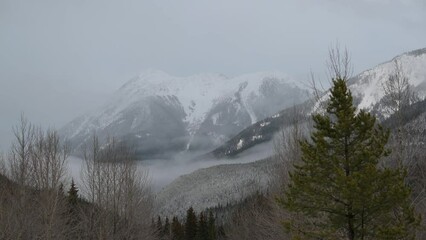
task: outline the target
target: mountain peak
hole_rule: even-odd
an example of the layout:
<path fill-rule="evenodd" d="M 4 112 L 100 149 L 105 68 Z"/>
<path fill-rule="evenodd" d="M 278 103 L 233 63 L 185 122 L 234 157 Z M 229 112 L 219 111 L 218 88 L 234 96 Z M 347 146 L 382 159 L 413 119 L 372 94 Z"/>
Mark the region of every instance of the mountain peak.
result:
<path fill-rule="evenodd" d="M 112 135 L 138 141 L 146 147 L 156 149 L 177 146 L 173 149 L 182 149 L 183 144 L 188 149 L 201 149 L 205 147 L 211 148 L 222 143 L 252 123 L 284 108 L 304 101 L 307 97 L 306 89 L 298 86 L 288 75 L 277 72 L 261 72 L 229 78 L 222 74 L 205 73 L 184 77 L 173 76 L 162 71 L 150 69 L 144 71 L 124 84 L 105 105 L 87 116 L 84 121 L 75 121 L 65 127 L 64 133 L 78 144 L 82 144 L 93 131 L 107 135 Z"/>

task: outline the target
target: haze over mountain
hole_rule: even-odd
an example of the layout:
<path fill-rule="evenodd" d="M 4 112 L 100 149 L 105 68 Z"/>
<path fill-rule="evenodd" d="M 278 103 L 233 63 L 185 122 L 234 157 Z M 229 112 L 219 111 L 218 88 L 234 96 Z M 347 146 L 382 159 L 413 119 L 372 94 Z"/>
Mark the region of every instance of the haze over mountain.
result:
<path fill-rule="evenodd" d="M 0 149 L 6 152 L 13 138 L 11 127 L 17 123 L 22 111 L 34 124 L 58 129 L 74 118 L 102 104 L 113 91 L 144 69 L 160 69 L 176 76 L 186 76 L 202 72 L 215 72 L 233 76 L 256 71 L 280 70 L 298 79 L 307 79 L 310 70 L 326 81 L 324 68 L 328 47 L 338 41 L 351 52 L 355 70 L 359 72 L 385 59 L 389 59 L 399 53 L 422 47 L 426 41 L 426 2 L 422 0 L 362 0 L 356 1 L 316 0 L 290 0 L 269 2 L 237 0 L 200 1 L 196 0 L 172 1 L 148 0 L 144 1 L 130 0 L 124 4 L 120 1 L 106 0 L 76 1 L 62 1 L 2 0 L 0 4 L 0 72 L 0 107 L 2 114 L 0 125 Z"/>
<path fill-rule="evenodd" d="M 71 142 L 72 146 L 77 152 L 91 137 L 95 133 L 103 140 L 110 136 L 129 143 L 136 146 L 138 152 L 142 158 L 163 157 L 169 152 L 177 152 L 186 150 L 197 151 L 208 151 L 220 145 L 248 126 L 280 110 L 305 101 L 309 95 L 306 86 L 294 80 L 285 74 L 277 72 L 264 72 L 244 75 L 232 78 L 217 74 L 201 74 L 188 77 L 175 77 L 163 72 L 151 70 L 143 73 L 124 84 L 106 104 L 94 111 L 74 120 L 61 129 L 61 134 Z"/>

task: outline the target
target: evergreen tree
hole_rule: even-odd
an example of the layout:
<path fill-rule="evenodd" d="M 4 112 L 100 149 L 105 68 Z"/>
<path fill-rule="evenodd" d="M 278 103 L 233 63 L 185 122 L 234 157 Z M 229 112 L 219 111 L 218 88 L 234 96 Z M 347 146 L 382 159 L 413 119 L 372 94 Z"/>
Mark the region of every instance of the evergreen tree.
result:
<path fill-rule="evenodd" d="M 223 226 L 219 226 L 217 229 L 217 238 L 220 239 L 225 239 L 227 238 L 224 227 Z"/>
<path fill-rule="evenodd" d="M 75 206 L 77 204 L 78 200 L 78 190 L 73 179 L 72 180 L 71 185 L 69 190 L 68 191 L 68 202 L 71 206 Z"/>
<path fill-rule="evenodd" d="M 72 179 L 71 183 L 70 188 L 67 192 L 68 196 L 64 194 L 63 186 L 61 183 L 60 188 L 61 196 L 67 204 L 66 211 L 66 222 L 71 228 L 75 228 L 78 224 L 80 219 L 78 213 L 78 209 L 77 211 L 79 197 L 78 194 L 78 189 L 75 184 L 74 180 Z M 79 233 L 77 231 L 70 233 L 73 236 L 70 238 L 77 238 Z"/>
<path fill-rule="evenodd" d="M 209 234 L 208 227 L 205 215 L 203 212 L 201 212 L 199 218 L 199 220 L 197 232 L 197 239 L 200 240 L 209 240 Z"/>
<path fill-rule="evenodd" d="M 171 230 L 172 234 L 172 240 L 184 240 L 184 230 L 182 225 L 179 221 L 177 217 L 174 217 L 172 220 Z"/>
<path fill-rule="evenodd" d="M 318 114 L 313 116 L 315 131 L 309 140 L 301 141 L 302 158 L 300 164 L 295 164 L 295 170 L 290 175 L 290 182 L 283 198 L 278 201 L 294 216 L 284 224 L 295 238 L 318 239 L 413 239 L 419 222 L 409 203 L 410 190 L 404 182 L 406 172 L 400 168 L 392 169 L 379 166 L 379 162 L 389 153 L 385 148 L 389 135 L 376 121 L 376 118 L 363 110 L 357 112 L 353 104 L 351 93 L 348 89 L 344 79 L 335 79 L 333 83 L 330 100 L 324 115 Z M 304 219 L 299 222 L 295 219 Z"/>
<path fill-rule="evenodd" d="M 156 231 L 158 236 L 161 237 L 162 237 L 163 231 L 163 226 L 162 221 L 160 216 L 157 217 L 156 227 Z"/>
<path fill-rule="evenodd" d="M 187 213 L 185 225 L 185 239 L 188 240 L 195 240 L 197 235 L 197 217 L 192 207 L 190 207 L 187 211 Z"/>
<path fill-rule="evenodd" d="M 152 217 L 151 222 L 151 228 L 154 230 L 156 230 L 156 226 L 155 222 L 154 217 Z"/>
<path fill-rule="evenodd" d="M 215 240 L 217 239 L 215 219 L 212 211 L 209 211 L 208 226 L 208 228 L 209 240 Z"/>
<path fill-rule="evenodd" d="M 170 225 L 168 217 L 166 217 L 164 226 L 163 230 L 163 234 L 162 235 L 168 238 L 170 235 Z"/>

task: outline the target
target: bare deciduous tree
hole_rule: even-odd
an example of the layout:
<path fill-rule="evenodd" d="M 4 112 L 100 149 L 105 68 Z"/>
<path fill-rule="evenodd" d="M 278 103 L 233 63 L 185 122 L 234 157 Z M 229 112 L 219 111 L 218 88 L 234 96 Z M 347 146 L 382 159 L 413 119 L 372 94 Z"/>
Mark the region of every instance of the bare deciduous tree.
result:
<path fill-rule="evenodd" d="M 276 197 L 281 194 L 282 190 L 288 183 L 289 178 L 288 173 L 293 168 L 293 163 L 298 162 L 301 156 L 299 141 L 308 131 L 310 123 L 301 108 L 294 107 L 291 121 L 291 124 L 284 124 L 289 126 L 281 129 L 275 138 L 273 143 L 275 152 L 275 157 L 270 160 L 273 165 L 272 175 L 273 179 L 269 185 L 268 192 L 254 197 L 244 204 L 243 208 L 234 213 L 230 226 L 226 229 L 227 237 L 230 239 L 286 239 L 290 237 L 285 232 L 282 223 L 283 219 L 287 219 L 291 216 L 285 210 L 279 207 L 276 201 Z"/>
<path fill-rule="evenodd" d="M 396 130 L 395 128 L 389 142 L 392 150 L 392 154 L 390 157 L 391 163 L 406 167 L 409 173 L 415 164 L 414 160 L 418 150 L 419 150 L 416 144 L 409 144 L 411 143 L 420 141 L 419 134 L 408 126 L 404 126 L 404 111 L 413 103 L 419 100 L 418 94 L 413 90 L 409 82 L 409 78 L 405 74 L 402 63 L 397 58 L 393 62 L 394 67 L 393 72 L 383 84 L 382 86 L 384 93 L 383 102 L 385 112 L 389 115 L 393 115 L 396 120 Z"/>
<path fill-rule="evenodd" d="M 45 134 L 40 128 L 36 129 L 21 115 L 21 121 L 19 125 L 13 128 L 15 136 L 15 141 L 12 145 L 11 151 L 8 160 L 8 175 L 14 182 L 6 182 L 5 202 L 2 209 L 2 217 L 1 225 L 3 232 L 7 237 L 13 239 L 18 238 L 63 239 L 66 235 L 67 229 L 65 225 L 65 219 L 62 215 L 64 208 L 64 197 L 59 191 L 59 186 L 65 174 L 65 162 L 68 152 L 66 147 L 60 143 L 58 135 L 55 131 L 47 131 Z"/>
<path fill-rule="evenodd" d="M 328 85 L 331 86 L 333 79 L 344 79 L 346 82 L 352 76 L 353 72 L 353 68 L 349 52 L 346 48 L 342 51 L 338 42 L 334 46 L 330 46 L 328 53 L 328 58 L 326 62 L 329 78 Z M 313 111 L 320 111 L 324 110 L 327 104 L 327 97 L 326 97 L 329 92 L 329 90 L 325 88 L 321 81 L 318 81 L 315 76 L 311 71 L 308 85 L 311 89 L 312 95 L 312 104 L 314 107 Z"/>
<path fill-rule="evenodd" d="M 309 121 L 304 115 L 302 110 L 295 107 L 293 109 L 293 116 L 291 120 L 291 125 L 285 128 L 281 128 L 273 143 L 274 147 L 275 157 L 278 161 L 280 167 L 276 169 L 275 175 L 278 182 L 275 185 L 281 190 L 282 186 L 286 184 L 288 179 L 288 174 L 292 167 L 294 162 L 300 161 L 301 153 L 299 142 L 309 131 Z"/>
<path fill-rule="evenodd" d="M 85 190 L 85 194 L 91 203 L 103 210 L 99 211 L 94 209 L 88 213 L 83 213 L 83 219 L 87 223 L 84 232 L 91 234 L 91 238 L 100 239 L 108 238 L 109 239 L 148 239 L 154 236 L 150 228 L 152 203 L 152 194 L 150 188 L 148 175 L 146 171 L 141 171 L 136 164 L 133 153 L 129 147 L 112 139 L 101 149 L 98 139 L 94 135 L 91 147 L 87 148 L 84 155 L 85 165 L 83 171 L 83 179 Z"/>
<path fill-rule="evenodd" d="M 37 189 L 58 189 L 60 184 L 64 181 L 65 173 L 66 160 L 68 157 L 69 151 L 66 144 L 61 144 L 60 139 L 56 131 L 49 130 L 45 133 L 40 129 L 38 129 L 35 135 L 33 144 L 30 150 L 31 178 L 31 185 Z"/>
<path fill-rule="evenodd" d="M 394 68 L 394 72 L 389 76 L 388 80 L 383 83 L 384 96 L 384 102 L 386 109 L 385 109 L 389 115 L 394 114 L 398 114 L 398 120 L 402 122 L 402 110 L 414 102 L 420 100 L 417 94 L 412 88 L 407 77 L 404 72 L 403 66 L 398 59 L 393 60 Z"/>
<path fill-rule="evenodd" d="M 339 43 L 336 43 L 336 45 L 332 47 L 329 48 L 329 54 L 327 64 L 328 70 L 330 77 L 330 79 L 342 79 L 347 80 L 352 76 L 353 72 L 353 67 L 351 63 L 351 60 L 350 55 L 346 47 L 342 53 Z"/>
<path fill-rule="evenodd" d="M 12 143 L 11 151 L 9 158 L 10 178 L 16 182 L 20 185 L 24 186 L 29 184 L 29 178 L 31 170 L 30 158 L 31 150 L 34 139 L 34 135 L 35 133 L 34 128 L 23 115 L 21 115 L 20 124 L 14 127 L 13 131 L 15 138 L 15 142 Z"/>
<path fill-rule="evenodd" d="M 56 131 L 48 130 L 44 132 L 38 127 L 34 136 L 34 142 L 30 150 L 31 170 L 31 181 L 30 186 L 34 189 L 39 191 L 38 212 L 43 224 L 40 229 L 43 239 L 57 239 L 65 236 L 68 230 L 66 226 L 66 217 L 62 215 L 66 208 L 63 193 L 59 192 L 59 186 L 63 183 L 66 172 L 65 171 L 66 160 L 69 152 L 66 144 L 62 144 Z"/>

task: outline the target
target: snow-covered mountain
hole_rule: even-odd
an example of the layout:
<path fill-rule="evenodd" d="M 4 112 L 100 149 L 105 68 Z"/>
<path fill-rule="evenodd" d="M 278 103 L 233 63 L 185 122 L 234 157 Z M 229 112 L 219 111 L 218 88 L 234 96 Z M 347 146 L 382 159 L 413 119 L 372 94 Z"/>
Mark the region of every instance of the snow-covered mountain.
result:
<path fill-rule="evenodd" d="M 121 140 L 128 141 L 135 145 L 142 156 L 149 157 L 170 151 L 210 149 L 220 145 L 246 127 L 280 110 L 306 100 L 308 96 L 306 87 L 282 73 L 276 72 L 266 72 L 250 74 L 232 78 L 217 74 L 201 74 L 188 77 L 175 77 L 160 71 L 146 71 L 123 85 L 106 104 L 93 112 L 78 118 L 66 125 L 61 131 L 62 135 L 67 138 L 76 150 L 86 143 L 94 132 L 103 140 L 108 136 L 114 136 Z"/>
<path fill-rule="evenodd" d="M 421 100 L 425 99 L 426 93 L 426 48 L 424 48 L 400 55 L 389 61 L 363 72 L 356 76 L 349 79 L 348 84 L 353 96 L 355 104 L 360 108 L 372 112 L 382 120 L 386 119 L 389 115 L 388 107 L 384 104 L 385 94 L 384 86 L 391 75 L 395 74 L 395 60 L 400 65 L 400 69 L 402 76 L 407 77 L 411 91 L 417 95 L 417 100 Z M 295 112 L 291 109 L 284 109 L 284 110 L 274 114 L 267 118 L 261 120 L 245 129 L 209 154 L 219 158 L 226 156 L 233 157 L 250 148 L 266 141 L 272 140 L 274 135 L 278 132 L 281 127 L 290 125 L 292 120 L 291 116 Z M 298 111 L 308 117 L 314 112 L 322 111 L 323 103 L 329 99 L 329 93 L 325 93 L 321 99 L 317 102 L 309 100 L 298 106 Z"/>

